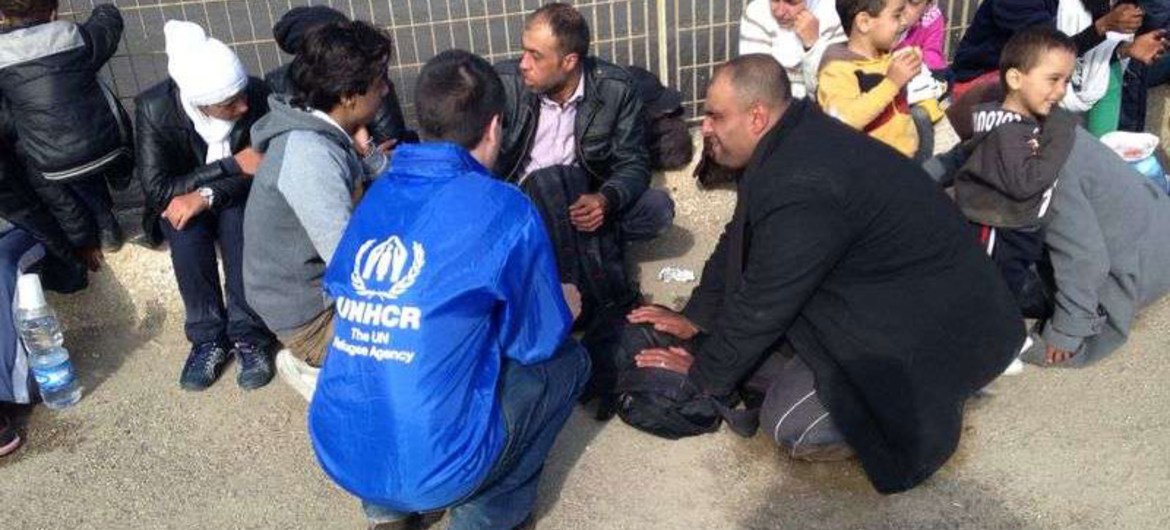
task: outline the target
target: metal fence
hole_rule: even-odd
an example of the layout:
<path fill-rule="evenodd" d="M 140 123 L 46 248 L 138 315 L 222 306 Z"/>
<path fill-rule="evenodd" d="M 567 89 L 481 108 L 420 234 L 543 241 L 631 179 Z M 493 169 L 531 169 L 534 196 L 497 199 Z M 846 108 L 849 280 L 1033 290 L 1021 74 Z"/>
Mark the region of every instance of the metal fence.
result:
<path fill-rule="evenodd" d="M 390 77 L 396 82 L 408 117 L 413 117 L 413 80 L 426 59 L 447 48 L 462 48 L 481 55 L 493 62 L 519 56 L 523 17 L 546 1 L 542 0 L 115 0 L 126 20 L 126 31 L 118 54 L 110 61 L 106 75 L 117 94 L 129 105 L 133 96 L 167 76 L 162 27 L 168 19 L 190 20 L 204 26 L 211 35 L 232 46 L 251 72 L 258 76 L 290 60 L 273 42 L 272 27 L 287 10 L 299 5 L 330 5 L 354 18 L 367 20 L 387 30 L 395 41 L 396 54 Z M 593 35 L 593 53 L 618 64 L 642 66 L 659 75 L 664 84 L 681 90 L 689 116 L 696 116 L 713 66 L 736 54 L 739 20 L 746 0 L 578 0 L 573 2 L 589 20 Z M 947 48 L 952 48 L 973 14 L 978 0 L 937 0 L 949 20 Z M 96 0 L 61 0 L 62 15 L 77 20 L 85 19 Z"/>

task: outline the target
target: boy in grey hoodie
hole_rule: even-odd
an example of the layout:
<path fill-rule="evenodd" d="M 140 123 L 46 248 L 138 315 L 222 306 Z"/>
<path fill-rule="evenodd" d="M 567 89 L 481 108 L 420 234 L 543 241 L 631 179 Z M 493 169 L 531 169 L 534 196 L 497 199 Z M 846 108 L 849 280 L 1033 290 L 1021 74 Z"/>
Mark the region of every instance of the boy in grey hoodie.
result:
<path fill-rule="evenodd" d="M 315 381 L 313 366 L 320 366 L 327 341 L 331 339 L 332 301 L 322 292 L 321 277 L 348 222 L 365 182 L 385 169 L 387 145 L 374 147 L 365 126 L 376 114 L 386 90 L 385 74 L 391 54 L 391 41 L 384 33 L 361 21 L 329 23 L 307 37 L 302 53 L 295 58 L 289 70 L 293 96 L 270 96 L 270 113 L 255 124 L 252 130 L 253 147 L 264 154 L 247 202 L 244 225 L 244 283 L 248 302 L 287 347 L 277 357 L 277 370 L 308 399 L 313 385 L 304 385 L 304 380 Z"/>
<path fill-rule="evenodd" d="M 1058 175 L 1070 153 L 1077 124 L 1074 115 L 1055 107 L 1063 97 L 1075 59 L 1075 46 L 1070 38 L 1051 28 L 1037 27 L 1019 33 L 1009 41 L 1001 55 L 1001 85 L 1004 95 L 1002 102 L 977 105 L 972 112 L 972 129 L 976 135 L 964 145 L 970 154 L 954 179 L 955 199 L 962 212 L 979 229 L 979 241 L 997 266 L 1026 316 L 1040 318 L 1047 316 L 1049 303 L 1035 267 L 1044 257 L 1041 222 L 1048 210 Z"/>

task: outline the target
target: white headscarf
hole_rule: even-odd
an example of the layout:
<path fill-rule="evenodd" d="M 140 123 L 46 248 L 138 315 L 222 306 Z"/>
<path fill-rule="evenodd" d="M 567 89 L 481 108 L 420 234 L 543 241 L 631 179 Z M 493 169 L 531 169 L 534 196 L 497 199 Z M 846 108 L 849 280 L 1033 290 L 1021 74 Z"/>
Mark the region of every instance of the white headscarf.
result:
<path fill-rule="evenodd" d="M 168 72 L 179 88 L 179 95 L 185 112 L 192 122 L 196 131 L 208 146 L 205 162 L 209 163 L 232 155 L 229 137 L 235 122 L 212 118 L 201 111 L 199 107 L 221 103 L 239 93 L 246 87 L 248 80 L 247 73 L 235 53 L 219 40 L 208 37 L 201 26 L 190 22 L 170 20 L 164 25 L 165 45 L 168 62 L 167 66 Z"/>

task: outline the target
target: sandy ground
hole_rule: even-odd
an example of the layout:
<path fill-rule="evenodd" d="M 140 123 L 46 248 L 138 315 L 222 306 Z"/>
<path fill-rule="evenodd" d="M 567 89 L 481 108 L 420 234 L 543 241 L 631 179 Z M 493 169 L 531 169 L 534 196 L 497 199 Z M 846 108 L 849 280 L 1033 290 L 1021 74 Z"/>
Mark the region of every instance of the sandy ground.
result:
<path fill-rule="evenodd" d="M 856 462 L 809 464 L 789 461 L 762 436 L 746 440 L 727 431 L 675 442 L 649 437 L 617 421 L 597 423 L 581 409 L 574 414 L 548 461 L 538 508 L 540 528 L 1088 528 L 1170 528 L 1170 451 L 1165 447 L 1170 438 L 1170 365 L 1163 356 L 1170 345 L 1170 302 L 1148 309 L 1135 327 L 1129 344 L 1104 362 L 1083 371 L 1030 369 L 994 383 L 992 396 L 971 402 L 959 451 L 937 475 L 911 492 L 885 497 L 874 492 Z M 0 461 L 0 518 L 3 528 L 360 528 L 363 524 L 357 501 L 333 485 L 318 468 L 305 433 L 305 402 L 279 381 L 254 392 L 243 392 L 234 384 L 234 365 L 217 385 L 202 394 L 180 391 L 176 379 L 188 349 L 181 332 L 182 313 L 166 253 L 130 247 L 113 257 L 86 294 L 53 298 L 67 323 L 67 340 L 86 392 L 80 405 L 58 413 L 39 406 L 27 419 L 27 446 Z M 699 191 L 686 171 L 656 177 L 656 185 L 670 190 L 678 201 L 677 224 L 659 244 L 634 248 L 644 288 L 656 302 L 680 306 L 695 284 L 663 283 L 656 278 L 663 265 L 681 266 L 699 272 L 731 210 L 735 198 L 729 190 Z"/>

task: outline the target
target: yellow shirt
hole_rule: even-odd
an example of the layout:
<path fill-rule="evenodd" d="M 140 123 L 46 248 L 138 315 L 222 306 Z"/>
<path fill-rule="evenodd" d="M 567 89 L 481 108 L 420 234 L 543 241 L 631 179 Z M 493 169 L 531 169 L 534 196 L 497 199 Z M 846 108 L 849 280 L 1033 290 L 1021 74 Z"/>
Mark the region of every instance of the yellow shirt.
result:
<path fill-rule="evenodd" d="M 886 54 L 874 59 L 868 59 L 850 51 L 841 44 L 837 49 L 827 51 L 818 75 L 817 101 L 826 113 L 852 126 L 893 147 L 908 157 L 913 157 L 918 147 L 919 138 L 903 91 L 885 76 L 893 55 Z"/>

